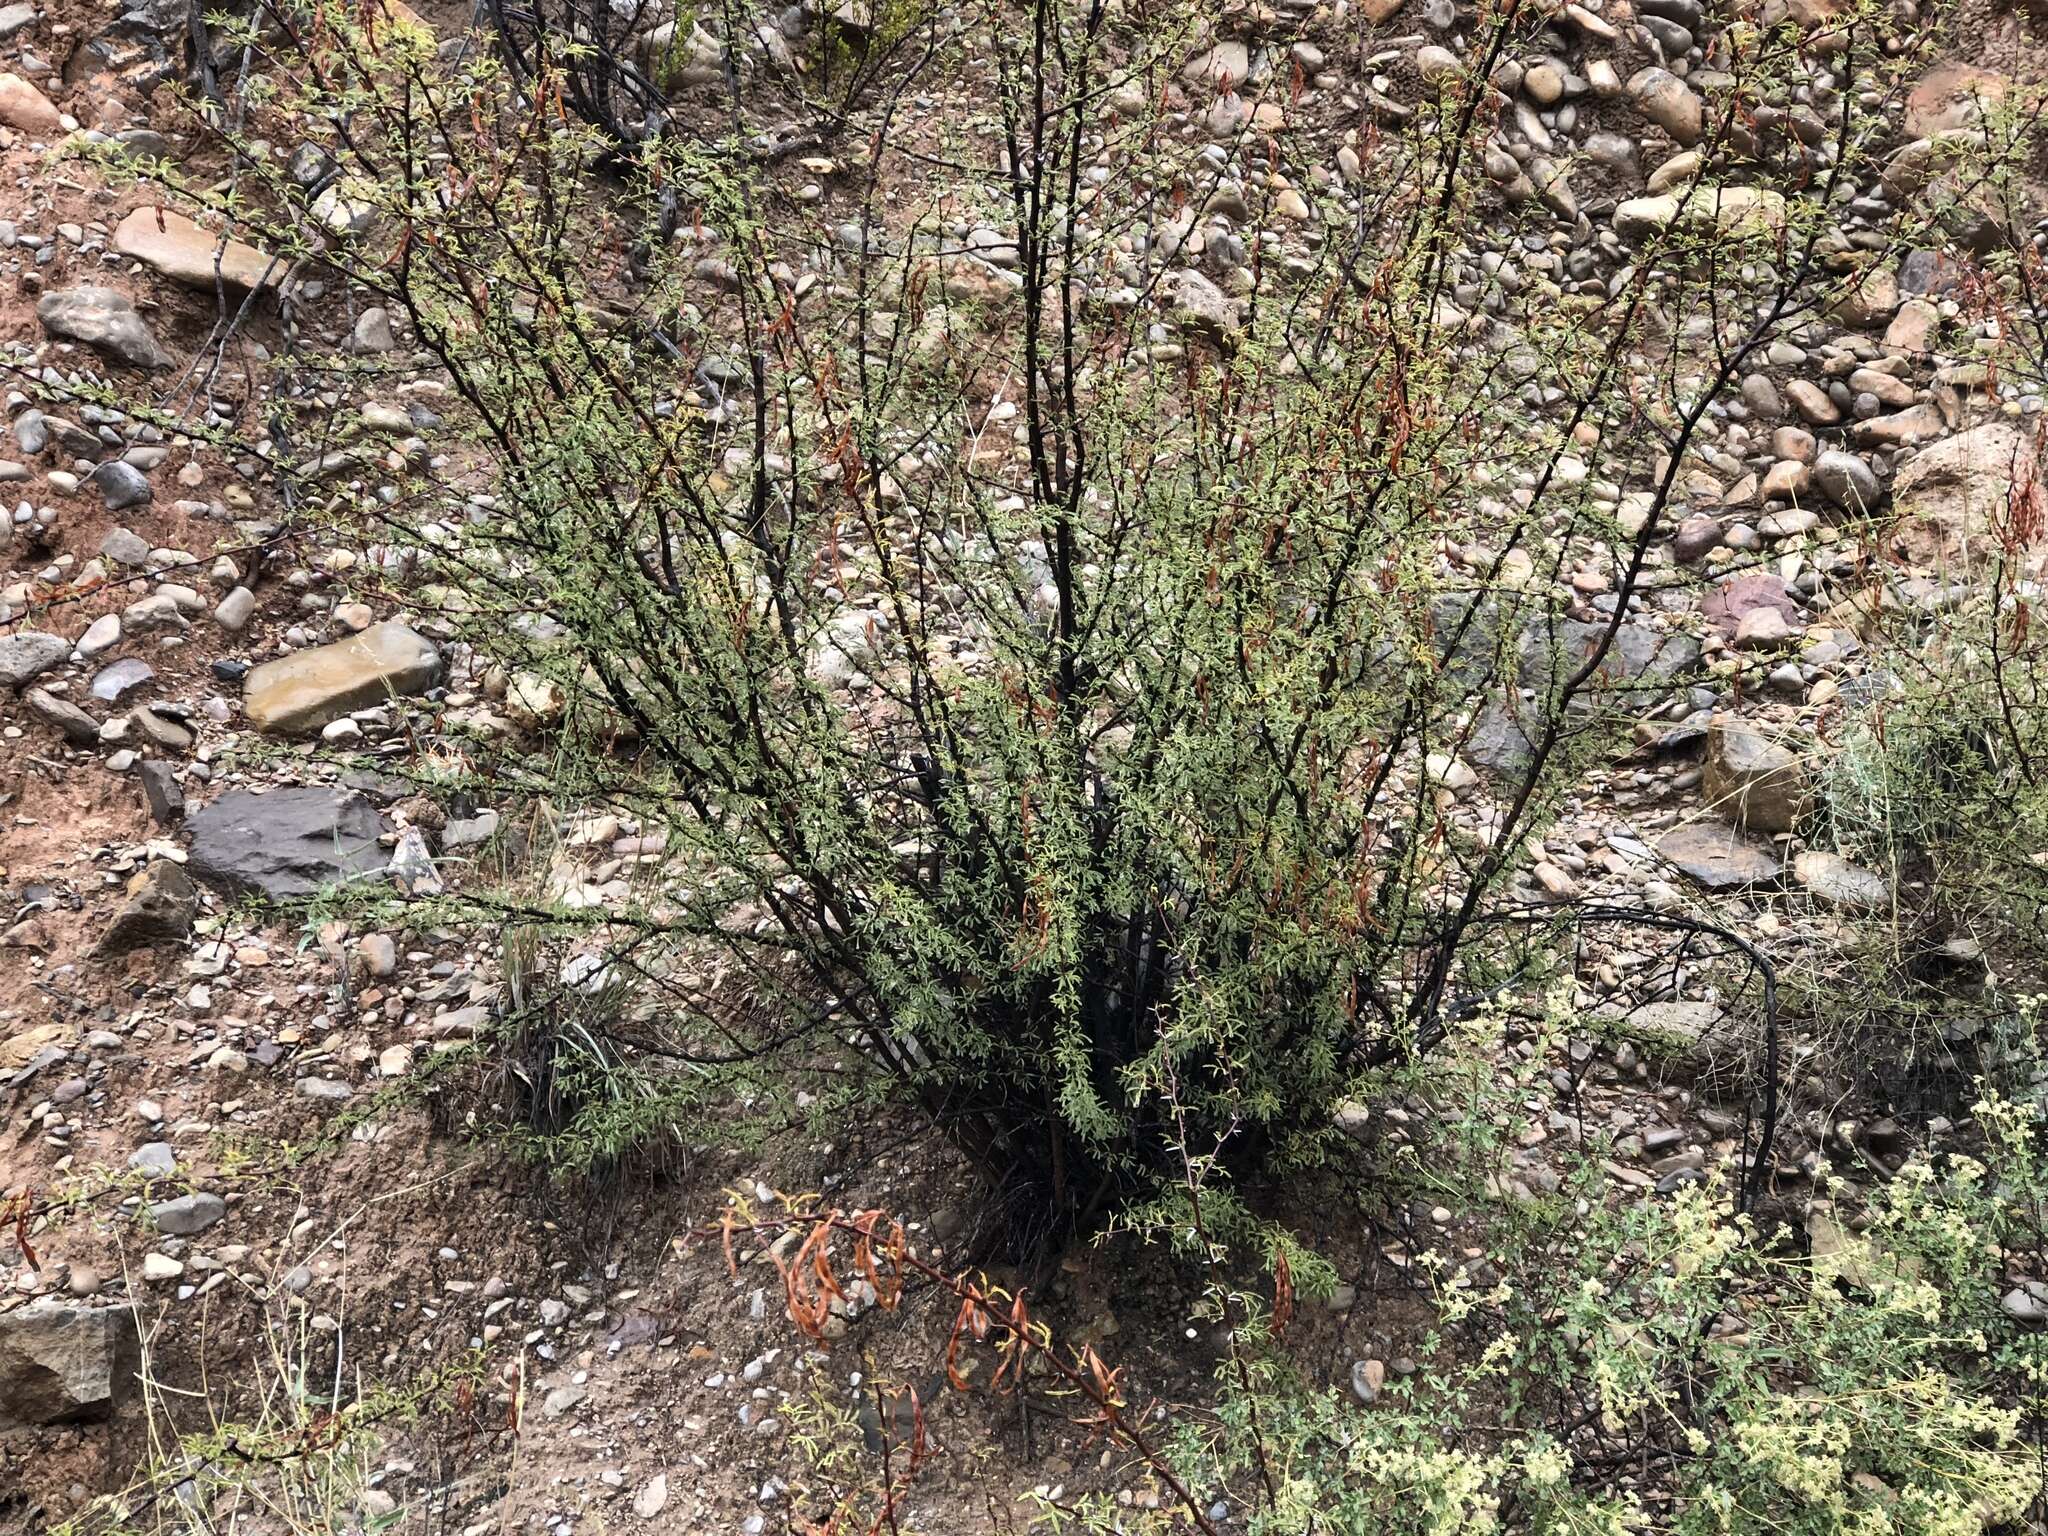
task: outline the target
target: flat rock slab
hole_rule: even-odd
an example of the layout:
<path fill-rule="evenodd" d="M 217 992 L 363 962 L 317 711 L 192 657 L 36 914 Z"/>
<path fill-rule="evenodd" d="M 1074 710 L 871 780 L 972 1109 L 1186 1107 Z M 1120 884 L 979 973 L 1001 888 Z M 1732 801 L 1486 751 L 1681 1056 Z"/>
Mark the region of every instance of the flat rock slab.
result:
<path fill-rule="evenodd" d="M 218 279 L 230 286 L 246 289 L 277 284 L 285 268 L 253 245 L 219 236 L 174 210 L 144 206 L 127 215 L 114 230 L 112 245 L 117 252 L 150 266 L 165 276 L 190 286 L 211 290 Z"/>
<path fill-rule="evenodd" d="M 1849 911 L 1882 912 L 1891 906 L 1892 894 L 1889 882 L 1880 875 L 1854 864 L 1837 854 L 1822 850 L 1810 850 L 1797 855 L 1793 865 L 1794 878 L 1822 905 Z"/>
<path fill-rule="evenodd" d="M 1447 658 L 1447 667 L 1486 689 L 1490 696 L 1463 750 L 1474 764 L 1503 774 L 1521 773 L 1534 761 L 1535 742 L 1543 735 L 1542 699 L 1588 660 L 1605 635 L 1606 625 L 1569 619 L 1533 620 L 1523 628 L 1512 682 L 1489 673 L 1495 620 L 1482 614 Z M 1576 732 L 1636 713 L 1699 659 L 1700 643 L 1689 635 L 1661 633 L 1644 624 L 1626 623 L 1620 627 L 1599 669 L 1573 701 L 1567 724 Z M 1440 638 L 1458 633 L 1458 610 L 1447 607 L 1437 618 Z M 1534 689 L 1538 699 L 1524 702 L 1519 695 L 1519 688 Z"/>
<path fill-rule="evenodd" d="M 1674 829 L 1657 843 L 1656 853 L 1707 891 L 1733 890 L 1777 879 L 1783 872 L 1781 863 L 1769 848 L 1743 836 L 1730 827 L 1718 824 L 1698 823 Z"/>
<path fill-rule="evenodd" d="M 54 337 L 82 343 L 138 369 L 153 370 L 171 367 L 175 359 L 154 339 L 143 319 L 126 296 L 112 289 L 92 285 L 48 292 L 37 302 L 37 316 L 45 332 Z"/>
<path fill-rule="evenodd" d="M 383 826 L 373 805 L 361 795 L 329 788 L 288 788 L 264 792 L 232 791 L 188 817 L 186 827 L 192 837 L 186 867 L 194 879 L 234 894 L 257 894 L 279 901 L 309 897 L 336 883 L 380 875 L 388 860 L 377 841 Z"/>
<path fill-rule="evenodd" d="M 397 696 L 415 694 L 430 686 L 439 674 L 440 657 L 432 644 L 402 623 L 387 620 L 339 642 L 302 651 L 252 668 L 245 680 L 244 711 L 253 727 L 268 734 L 289 735 L 310 733 L 352 711 Z"/>
<path fill-rule="evenodd" d="M 132 1315 L 126 1307 L 61 1305 L 42 1302 L 0 1316 L 0 1431 L 32 1426 L 90 1421 L 108 1418 L 134 1364 L 136 1335 Z"/>

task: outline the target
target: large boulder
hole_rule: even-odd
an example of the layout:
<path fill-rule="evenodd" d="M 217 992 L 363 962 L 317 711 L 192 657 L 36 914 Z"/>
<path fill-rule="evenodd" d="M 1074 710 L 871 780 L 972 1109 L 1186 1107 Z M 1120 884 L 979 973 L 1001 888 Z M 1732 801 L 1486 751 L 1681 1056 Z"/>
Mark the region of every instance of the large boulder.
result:
<path fill-rule="evenodd" d="M 402 623 L 389 620 L 333 644 L 304 650 L 251 669 L 245 681 L 244 709 L 251 723 L 262 732 L 285 735 L 310 733 L 352 711 L 395 696 L 415 694 L 430 686 L 439 674 L 440 659 L 434 645 Z"/>
<path fill-rule="evenodd" d="M 92 285 L 48 292 L 37 303 L 37 316 L 45 332 L 53 337 L 82 343 L 137 369 L 153 370 L 171 367 L 175 359 L 159 345 L 128 298 L 116 290 Z"/>
<path fill-rule="evenodd" d="M 1734 716 L 1718 715 L 1709 726 L 1702 787 L 1711 806 L 1747 830 L 1772 834 L 1792 831 L 1804 809 L 1808 795 L 1807 777 L 1801 759 L 1786 747 L 1771 741 Z"/>
<path fill-rule="evenodd" d="M 2005 554 L 2023 554 L 2040 545 L 2044 535 L 2044 490 L 2041 465 L 2031 432 L 2001 419 L 1989 422 L 1921 449 L 1897 472 L 1892 489 L 1894 511 L 1899 519 L 1896 542 L 1901 553 L 1917 563 L 1979 565 Z"/>
<path fill-rule="evenodd" d="M 233 894 L 257 894 L 280 901 L 309 897 L 336 883 L 378 875 L 388 862 L 378 842 L 383 825 L 373 805 L 362 795 L 331 788 L 286 788 L 266 792 L 232 791 L 188 817 L 186 825 L 191 837 L 186 868 L 199 881 Z"/>
<path fill-rule="evenodd" d="M 113 234 L 114 249 L 173 280 L 197 288 L 212 290 L 218 280 L 230 287 L 246 289 L 275 285 L 283 277 L 284 265 L 250 244 L 216 235 L 175 210 L 143 206 L 120 221 Z"/>
<path fill-rule="evenodd" d="M 104 1419 L 110 1415 L 132 1371 L 137 1348 L 133 1318 L 127 1307 L 66 1305 L 43 1301 L 0 1316 L 0 1432 L 29 1427 Z"/>

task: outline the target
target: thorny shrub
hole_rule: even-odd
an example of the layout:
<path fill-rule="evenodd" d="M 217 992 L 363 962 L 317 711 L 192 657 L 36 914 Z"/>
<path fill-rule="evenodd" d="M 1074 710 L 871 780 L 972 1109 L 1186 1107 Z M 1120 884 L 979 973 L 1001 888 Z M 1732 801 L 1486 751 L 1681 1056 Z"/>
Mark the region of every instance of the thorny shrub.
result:
<path fill-rule="evenodd" d="M 1184 65 L 1195 13 L 1036 0 L 908 26 L 903 78 L 857 103 L 800 174 L 825 180 L 837 223 L 781 183 L 780 149 L 744 135 L 750 63 L 717 70 L 729 95 L 628 143 L 581 122 L 568 105 L 587 42 L 559 39 L 520 56 L 442 45 L 402 18 L 334 3 L 267 9 L 219 35 L 241 72 L 185 120 L 195 142 L 234 153 L 225 183 L 152 159 L 135 169 L 275 253 L 289 341 L 266 440 L 243 444 L 299 520 L 381 537 L 352 579 L 391 582 L 473 657 L 500 706 L 443 723 L 480 793 L 610 808 L 662 852 L 593 893 L 570 869 L 528 893 L 449 895 L 432 920 L 545 926 L 657 1000 L 667 1059 L 712 1072 L 804 1074 L 847 1116 L 883 1095 L 918 1106 L 987 1172 L 1018 1248 L 1062 1240 L 1177 1178 L 1178 1113 L 1237 1166 L 1299 1167 L 1332 1145 L 1331 1109 L 1364 1070 L 1436 1044 L 1498 898 L 1577 767 L 1697 656 L 1666 540 L 1715 412 L 1756 359 L 1903 243 L 1942 238 L 1911 218 L 1845 245 L 1838 211 L 1891 148 L 1884 108 L 1904 46 L 1882 6 L 1845 12 L 1834 68 L 1868 85 L 1815 97 L 1820 143 L 1767 127 L 1756 110 L 1808 67 L 1799 27 L 1744 10 L 1718 36 L 1698 176 L 1632 248 L 1605 233 L 1585 270 L 1480 261 L 1565 239 L 1539 200 L 1504 208 L 1484 173 L 1491 68 L 1532 23 L 1513 7 L 1481 12 L 1466 63 L 1404 134 L 1361 141 L 1372 172 L 1352 187 L 1311 188 L 1322 238 L 1284 262 L 1257 252 L 1222 288 L 1168 258 L 1197 234 L 1201 200 L 1247 199 L 1243 222 L 1270 221 L 1271 186 L 1216 188 L 1199 139 L 1168 130 L 1156 105 Z M 413 442 L 352 435 L 327 386 L 365 365 L 309 342 L 300 279 L 317 271 L 356 305 L 386 305 L 447 386 Z M 2007 186 L 2023 137 L 1944 160 L 1930 218 Z M 972 69 L 988 77 L 991 134 L 911 110 L 917 88 Z M 962 209 L 1000 231 L 991 262 L 963 247 Z M 1477 801 L 1451 785 L 1469 756 L 1496 775 Z"/>

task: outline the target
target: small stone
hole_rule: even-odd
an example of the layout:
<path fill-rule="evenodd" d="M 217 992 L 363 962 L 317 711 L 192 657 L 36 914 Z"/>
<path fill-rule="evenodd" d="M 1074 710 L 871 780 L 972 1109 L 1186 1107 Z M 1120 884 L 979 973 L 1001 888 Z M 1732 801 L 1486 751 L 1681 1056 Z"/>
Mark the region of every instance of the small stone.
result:
<path fill-rule="evenodd" d="M 285 267 L 248 243 L 221 238 L 174 210 L 146 206 L 129 213 L 113 231 L 112 249 L 153 268 L 173 280 L 211 293 L 218 283 L 245 289 L 277 283 Z"/>
<path fill-rule="evenodd" d="M 107 460 L 94 469 L 88 478 L 99 490 L 107 511 L 118 511 L 137 506 L 148 505 L 153 499 L 148 477 L 133 466 L 121 460 Z"/>
<path fill-rule="evenodd" d="M 68 659 L 72 649 L 71 644 L 59 636 L 31 631 L 22 631 L 12 634 L 0 634 L 0 683 L 17 691 Z"/>
<path fill-rule="evenodd" d="M 238 632 L 246 626 L 255 609 L 255 595 L 245 586 L 235 586 L 221 601 L 215 609 L 213 616 L 215 623 L 222 629 L 231 633 Z"/>
<path fill-rule="evenodd" d="M 2029 1279 L 2005 1293 L 2001 1299 L 2001 1306 L 2008 1316 L 2022 1323 L 2037 1324 L 2048 1320 L 2048 1284 Z"/>
<path fill-rule="evenodd" d="M 154 671 L 145 663 L 135 658 L 123 658 L 102 669 L 93 679 L 89 691 L 95 699 L 105 702 L 117 702 L 122 696 L 154 678 Z"/>
<path fill-rule="evenodd" d="M 1205 85 L 1225 89 L 1242 84 L 1248 76 L 1250 66 L 1248 49 L 1243 42 L 1227 40 L 1197 54 L 1184 65 L 1181 71 L 1182 78 L 1191 84 Z"/>
<path fill-rule="evenodd" d="M 442 848 L 451 851 L 486 843 L 496 835 L 500 820 L 498 812 L 491 809 L 483 809 L 474 818 L 462 818 L 449 821 L 442 834 Z"/>
<path fill-rule="evenodd" d="M 1702 788 L 1711 806 L 1746 829 L 1771 833 L 1791 831 L 1802 814 L 1807 796 L 1806 777 L 1801 759 L 1787 748 L 1770 741 L 1733 715 L 1717 715 L 1709 725 Z"/>
<path fill-rule="evenodd" d="M 1354 1394 L 1361 1403 L 1370 1405 L 1376 1401 L 1385 1383 L 1386 1377 L 1386 1364 L 1379 1359 L 1362 1359 L 1354 1362 L 1351 1371 L 1351 1384 Z"/>
<path fill-rule="evenodd" d="M 104 614 L 94 620 L 77 643 L 76 651 L 82 659 L 91 659 L 112 648 L 123 637 L 120 616 L 113 614 Z"/>
<path fill-rule="evenodd" d="M 1936 306 L 1924 299 L 1916 298 L 1906 301 L 1895 314 L 1883 337 L 1883 345 L 1888 352 L 1918 355 L 1928 352 L 1934 334 L 1940 324 L 1940 313 Z"/>
<path fill-rule="evenodd" d="M 139 766 L 138 774 L 151 815 L 156 824 L 166 828 L 176 826 L 184 819 L 185 803 L 183 792 L 169 764 L 156 760 L 146 760 Z"/>
<path fill-rule="evenodd" d="M 154 1177 L 171 1177 L 176 1171 L 177 1163 L 174 1150 L 168 1142 L 157 1141 L 144 1144 L 131 1154 L 128 1160 L 128 1169 L 146 1173 Z"/>
<path fill-rule="evenodd" d="M 181 754 L 191 751 L 195 739 L 193 733 L 182 723 L 147 706 L 142 706 L 131 712 L 128 718 L 135 732 L 148 743 L 164 751 Z"/>
<path fill-rule="evenodd" d="M 1825 390 L 1808 380 L 1796 380 L 1786 386 L 1785 393 L 1802 418 L 1812 425 L 1823 426 L 1840 424 L 1842 412 Z"/>
<path fill-rule="evenodd" d="M 94 948 L 95 955 L 116 955 L 159 944 L 179 945 L 188 941 L 199 912 L 198 889 L 177 864 L 157 861 L 135 875 L 129 883 L 126 900 Z"/>
<path fill-rule="evenodd" d="M 439 675 L 440 657 L 432 644 L 403 624 L 393 621 L 372 626 L 344 641 L 310 649 L 255 667 L 244 681 L 244 710 L 254 727 L 268 734 L 308 734 L 352 711 L 390 698 L 421 692 Z"/>
<path fill-rule="evenodd" d="M 633 1503 L 635 1513 L 643 1519 L 652 1519 L 660 1515 L 667 1506 L 669 1494 L 666 1474 L 657 1474 L 636 1493 Z"/>
<path fill-rule="evenodd" d="M 1813 481 L 1830 502 L 1854 515 L 1868 515 L 1876 511 L 1882 496 L 1882 489 L 1875 472 L 1860 455 L 1841 450 L 1828 450 L 1820 454 L 1813 466 Z"/>
<path fill-rule="evenodd" d="M 1764 538 L 1779 541 L 1801 537 L 1814 531 L 1820 525 L 1820 516 L 1813 511 L 1802 509 L 1788 509 L 1770 513 L 1759 520 L 1758 531 Z"/>
<path fill-rule="evenodd" d="M 1672 555 L 1683 564 L 1692 564 L 1702 559 L 1721 543 L 1722 531 L 1719 521 L 1710 515 L 1696 514 L 1685 519 L 1674 533 L 1672 544 Z"/>
<path fill-rule="evenodd" d="M 382 978 L 391 976 L 396 970 L 396 946 L 391 937 L 382 933 L 367 935 L 360 940 L 357 947 L 367 972 L 371 977 Z"/>
<path fill-rule="evenodd" d="M 554 1388 L 545 1395 L 542 1401 L 542 1412 L 546 1418 L 559 1418 L 573 1411 L 587 1397 L 587 1389 L 582 1386 L 570 1384 Z"/>
<path fill-rule="evenodd" d="M 1759 493 L 1766 500 L 1795 500 L 1804 496 L 1812 482 L 1813 471 L 1808 464 L 1793 459 L 1780 459 L 1772 464 L 1759 486 Z"/>
<path fill-rule="evenodd" d="M 126 1305 L 85 1307 L 44 1299 L 0 1315 L 0 1434 L 25 1427 L 105 1420 L 112 1414 L 117 1399 L 133 1378 L 136 1344 L 134 1316 Z"/>
<path fill-rule="evenodd" d="M 1777 608 L 1761 607 L 1746 613 L 1738 624 L 1732 643 L 1737 650 L 1752 651 L 1779 649 L 1795 640 L 1799 632 Z"/>
<path fill-rule="evenodd" d="M 98 741 L 101 724 L 79 707 L 40 688 L 30 688 L 23 695 L 23 702 L 29 713 L 56 729 L 67 741 L 76 746 L 90 746 Z"/>
<path fill-rule="evenodd" d="M 109 531 L 100 544 L 99 554 L 118 565 L 130 567 L 141 567 L 149 565 L 151 552 L 149 542 L 127 528 L 117 526 Z"/>
<path fill-rule="evenodd" d="M 200 1192 L 157 1203 L 149 1207 L 150 1218 L 159 1230 L 174 1236 L 194 1236 L 212 1227 L 226 1215 L 226 1204 L 219 1196 L 206 1192 Z"/>
<path fill-rule="evenodd" d="M 1700 139 L 1704 125 L 1704 106 L 1700 98 L 1687 84 L 1665 69 L 1652 67 L 1637 72 L 1628 82 L 1629 94 L 1643 113 L 1681 146 L 1690 146 Z"/>
<path fill-rule="evenodd" d="M 381 353 L 393 350 L 397 345 L 388 312 L 382 306 L 366 309 L 359 317 L 351 333 L 348 350 L 357 354 Z"/>

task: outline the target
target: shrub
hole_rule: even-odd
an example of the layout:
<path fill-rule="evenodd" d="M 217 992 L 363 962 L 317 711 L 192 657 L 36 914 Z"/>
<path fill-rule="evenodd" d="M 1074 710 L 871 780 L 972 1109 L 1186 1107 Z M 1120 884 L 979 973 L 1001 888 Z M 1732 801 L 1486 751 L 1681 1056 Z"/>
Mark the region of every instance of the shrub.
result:
<path fill-rule="evenodd" d="M 1234 1490 L 1255 1532 L 1728 1531 L 1963 1533 L 2010 1527 L 2036 1505 L 2041 1477 L 2022 1424 L 2042 1361 L 2040 1341 L 2001 1311 L 2002 1263 L 2016 1234 L 2008 1201 L 2040 1174 L 2040 1119 L 1991 1099 L 1981 1107 L 2000 1136 L 1988 1165 L 1963 1156 L 1918 1161 L 1875 1195 L 1870 1230 L 1809 1259 L 1734 1214 L 1724 1192 L 1691 1185 L 1670 1199 L 1580 1218 L 1567 1204 L 1530 1232 L 1488 1249 L 1504 1278 L 1489 1287 L 1433 1257 L 1440 1331 L 1428 1341 L 1418 1376 L 1393 1383 L 1371 1408 L 1306 1387 L 1275 1359 L 1248 1395 L 1226 1374 L 1215 1424 L 1183 1430 L 1176 1465 L 1190 1487 Z M 1274 1498 L 1263 1499 L 1256 1473 L 1260 1463 L 1285 1470 Z"/>
<path fill-rule="evenodd" d="M 1566 1164 L 1555 1192 L 1509 1194 L 1502 1167 L 1577 1019 L 1560 1007 L 1513 1051 L 1498 1017 L 1474 1017 L 1456 1054 L 1397 1073 L 1409 1094 L 1431 1093 L 1445 1112 L 1395 1148 L 1387 1183 L 1426 1174 L 1428 1192 L 1459 1210 L 1454 1238 L 1412 1256 L 1432 1316 L 1405 1365 L 1361 1404 L 1355 1387 L 1323 1388 L 1287 1334 L 1296 1305 L 1289 1264 L 1255 1287 L 1243 1266 L 1213 1265 L 1203 1314 L 1230 1335 L 1211 1399 L 1170 1413 L 1133 1415 L 1117 1369 L 1085 1347 L 1068 1358 L 1054 1332 L 979 1279 L 935 1272 L 881 1214 L 762 1213 L 736 1198 L 731 1219 L 751 1243 L 791 1225 L 807 1234 L 780 1264 L 794 1320 L 814 1339 L 829 1296 L 869 1275 L 885 1306 L 932 1284 L 964 1299 L 945 1356 L 954 1389 L 1040 1390 L 1156 1479 L 1159 1502 L 1040 1491 L 1036 1512 L 1048 1529 L 1111 1532 L 1244 1530 L 1254 1536 L 1367 1533 L 1628 1532 L 1969 1533 L 2018 1528 L 2037 1516 L 2043 1487 L 2034 1436 L 2048 1349 L 2011 1277 L 2040 1271 L 2048 1131 L 2033 1003 L 2028 1003 L 2005 1090 L 1989 1084 L 1951 1137 L 1864 1190 L 1820 1178 L 1806 1231 L 1764 1228 L 1739 1213 L 1717 1167 L 1666 1195 L 1617 1187 L 1606 1170 L 1614 1149 L 1598 1136 Z M 931 1450 L 917 1415 L 861 1458 L 825 1400 L 810 1447 L 839 1508 L 914 1513 L 913 1482 Z M 1201 1158 L 1187 1158 L 1187 1198 L 1133 1219 L 1140 1230 L 1183 1246 L 1206 1226 Z M 902 1389 L 868 1382 L 884 1408 Z"/>
<path fill-rule="evenodd" d="M 1432 1045 L 1478 941 L 1474 919 L 1507 883 L 1573 768 L 1694 654 L 1647 596 L 1679 578 L 1662 556 L 1678 488 L 1734 379 L 1808 305 L 1861 276 L 1831 220 L 1876 140 L 1865 94 L 1840 93 L 1826 149 L 1751 133 L 1745 112 L 1798 56 L 1794 32 L 1741 31 L 1679 213 L 1581 271 L 1550 252 L 1550 212 L 1506 208 L 1484 178 L 1484 92 L 1453 83 L 1403 141 L 1365 144 L 1373 173 L 1348 190 L 1311 190 L 1325 235 L 1312 260 L 1273 274 L 1179 205 L 1183 193 L 1263 219 L 1291 216 L 1272 188 L 1220 187 L 1144 105 L 1184 59 L 1181 17 L 1111 23 L 1105 10 L 1039 0 L 1022 31 L 993 17 L 997 156 L 879 229 L 866 214 L 906 165 L 891 134 L 902 93 L 850 107 L 876 150 L 832 195 L 850 218 L 822 248 L 813 206 L 789 221 L 758 146 L 720 127 L 607 137 L 562 109 L 579 54 L 530 48 L 519 71 L 399 27 L 370 38 L 340 6 L 236 33 L 257 81 L 245 120 L 200 113 L 198 127 L 246 151 L 231 196 L 153 172 L 280 252 L 393 309 L 447 379 L 443 452 L 330 451 L 329 356 L 280 410 L 268 460 L 297 504 L 381 524 L 381 561 L 492 669 L 504 716 L 470 716 L 469 760 L 491 789 L 608 807 L 667 839 L 658 873 L 593 905 L 545 899 L 536 920 L 593 950 L 626 946 L 679 1051 L 713 1068 L 860 1064 L 880 1090 L 922 1108 L 1010 1193 L 1018 1235 L 1065 1234 L 1173 1173 L 1177 1134 L 1152 1087 L 1170 1075 L 1184 1113 L 1235 1160 L 1285 1166 L 1316 1156 L 1356 1072 Z M 1805 189 L 1733 221 L 1698 218 L 1739 139 L 1752 170 Z M 311 133 L 329 158 L 311 187 L 255 142 Z M 1160 259 L 1203 237 L 1224 285 Z M 929 35 L 925 69 L 972 67 L 958 35 Z M 365 232 L 343 236 L 325 217 L 343 186 Z M 1494 770 L 1494 799 L 1472 799 L 1464 757 Z M 494 909 L 449 897 L 447 918 L 492 922 Z M 547 750 L 523 752 L 506 721 L 541 727 Z M 1480 39 L 1478 71 L 1505 42 L 1511 17 Z M 745 1006 L 708 981 L 744 977 Z"/>

